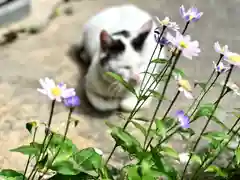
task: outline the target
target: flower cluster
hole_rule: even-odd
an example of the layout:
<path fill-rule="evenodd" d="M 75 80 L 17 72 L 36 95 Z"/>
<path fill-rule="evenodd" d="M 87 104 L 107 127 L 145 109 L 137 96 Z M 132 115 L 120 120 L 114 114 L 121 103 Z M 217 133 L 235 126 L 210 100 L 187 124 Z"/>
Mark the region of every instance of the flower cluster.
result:
<path fill-rule="evenodd" d="M 66 84 L 62 83 L 57 84 L 51 79 L 47 77 L 43 79 L 40 79 L 39 81 L 42 88 L 38 88 L 37 90 L 41 93 L 48 96 L 51 100 L 54 100 L 58 102 L 62 102 L 62 100 L 67 107 L 72 107 L 79 106 L 80 104 L 80 100 L 78 96 L 76 96 L 76 93 L 74 88 L 67 88 Z"/>
<path fill-rule="evenodd" d="M 174 36 L 173 36 L 168 32 L 167 31 L 166 37 L 160 37 L 160 35 L 159 28 L 156 29 L 154 34 L 156 41 L 162 45 L 165 45 L 169 47 L 173 53 L 177 47 L 177 50 L 182 52 L 183 56 L 184 56 L 189 59 L 192 59 L 193 56 L 197 56 L 201 52 L 199 48 L 199 44 L 198 41 L 191 41 L 191 37 L 188 35 L 184 36 L 183 34 L 178 31 L 180 29 L 178 25 L 174 22 L 171 22 L 169 17 L 165 17 L 165 19 L 161 20 L 157 18 L 156 18 L 160 26 L 164 27 L 163 30 L 168 29 L 170 29 L 176 32 L 175 38 Z M 184 6 L 180 6 L 180 14 L 185 21 L 190 22 L 195 22 L 199 20 L 203 14 L 202 12 L 199 12 L 197 8 L 193 7 L 186 11 L 185 10 Z"/>
<path fill-rule="evenodd" d="M 221 58 L 223 57 L 223 60 L 229 64 L 230 65 L 240 67 L 240 54 L 233 52 L 229 51 L 229 49 L 227 45 L 225 45 L 221 47 L 222 46 L 218 43 L 220 42 L 215 42 L 214 44 L 214 48 L 217 53 L 219 53 Z M 218 64 L 214 63 L 214 66 L 217 72 L 227 72 L 225 71 L 229 70 L 229 66 L 227 65 L 226 67 L 222 62 L 221 60 Z"/>

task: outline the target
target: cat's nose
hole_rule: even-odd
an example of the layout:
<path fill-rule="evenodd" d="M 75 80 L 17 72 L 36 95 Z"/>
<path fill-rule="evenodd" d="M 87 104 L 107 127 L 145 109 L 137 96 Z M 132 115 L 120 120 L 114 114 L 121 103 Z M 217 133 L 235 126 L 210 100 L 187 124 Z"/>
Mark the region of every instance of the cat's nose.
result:
<path fill-rule="evenodd" d="M 138 74 L 133 74 L 130 79 L 130 84 L 136 85 L 137 84 L 140 82 L 140 78 Z"/>

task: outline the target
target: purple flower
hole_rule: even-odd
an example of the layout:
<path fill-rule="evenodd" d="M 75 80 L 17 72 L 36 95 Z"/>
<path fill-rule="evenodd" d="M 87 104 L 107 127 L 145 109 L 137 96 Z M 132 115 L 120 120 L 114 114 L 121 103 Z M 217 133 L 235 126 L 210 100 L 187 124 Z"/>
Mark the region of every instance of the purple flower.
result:
<path fill-rule="evenodd" d="M 70 96 L 72 97 L 65 98 L 64 101 L 65 106 L 70 107 L 75 107 L 80 105 L 80 100 L 78 96 Z"/>
<path fill-rule="evenodd" d="M 177 117 L 179 122 L 180 122 L 181 127 L 185 129 L 190 127 L 189 122 L 189 117 L 185 115 L 184 111 L 180 110 L 178 112 L 177 110 L 176 117 Z"/>
<path fill-rule="evenodd" d="M 191 22 L 196 22 L 200 19 L 203 14 L 203 12 L 199 12 L 199 11 L 196 7 L 192 7 L 186 11 L 183 5 L 180 8 L 180 14 L 185 21 L 189 22 L 193 21 Z"/>
<path fill-rule="evenodd" d="M 191 41 L 191 37 L 188 35 L 183 36 L 179 31 L 176 31 L 176 33 L 175 37 L 173 36 L 168 32 L 167 31 L 166 38 L 171 44 L 177 48 L 182 51 L 182 55 L 189 59 L 192 59 L 193 56 L 198 56 L 201 51 L 199 47 L 199 42 L 195 40 L 196 41 Z"/>
<path fill-rule="evenodd" d="M 227 72 L 230 68 L 230 67 L 223 64 L 223 62 L 220 62 L 217 64 L 213 61 L 214 68 L 216 72 L 221 73 Z"/>

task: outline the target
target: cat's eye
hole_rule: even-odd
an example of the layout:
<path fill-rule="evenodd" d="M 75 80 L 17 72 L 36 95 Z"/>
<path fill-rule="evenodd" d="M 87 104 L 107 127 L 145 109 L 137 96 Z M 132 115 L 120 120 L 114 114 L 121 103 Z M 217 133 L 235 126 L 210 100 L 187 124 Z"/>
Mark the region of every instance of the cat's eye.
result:
<path fill-rule="evenodd" d="M 125 65 L 127 66 L 123 66 L 124 69 L 130 70 L 131 68 L 132 67 Z"/>

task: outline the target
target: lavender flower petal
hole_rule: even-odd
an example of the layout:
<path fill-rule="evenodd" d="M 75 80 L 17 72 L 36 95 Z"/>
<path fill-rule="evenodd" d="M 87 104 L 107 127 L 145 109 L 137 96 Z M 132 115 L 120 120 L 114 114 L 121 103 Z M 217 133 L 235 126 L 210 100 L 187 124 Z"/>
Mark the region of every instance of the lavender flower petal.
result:
<path fill-rule="evenodd" d="M 75 107 L 80 105 L 80 100 L 78 96 L 70 96 L 72 97 L 65 98 L 64 101 L 65 106 L 70 107 Z"/>

